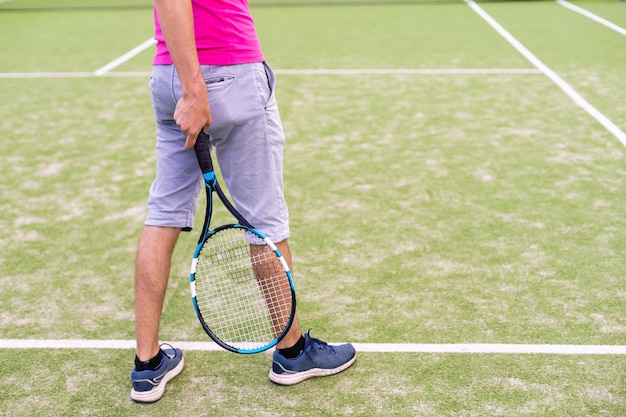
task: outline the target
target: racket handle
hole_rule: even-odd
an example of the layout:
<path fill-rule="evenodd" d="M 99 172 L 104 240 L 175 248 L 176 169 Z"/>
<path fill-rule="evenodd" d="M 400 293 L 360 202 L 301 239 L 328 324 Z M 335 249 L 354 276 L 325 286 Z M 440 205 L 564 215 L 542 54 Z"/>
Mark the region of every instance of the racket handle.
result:
<path fill-rule="evenodd" d="M 203 131 L 201 131 L 196 141 L 194 148 L 201 169 L 203 173 L 213 172 L 214 170 L 210 153 L 209 136 Z"/>

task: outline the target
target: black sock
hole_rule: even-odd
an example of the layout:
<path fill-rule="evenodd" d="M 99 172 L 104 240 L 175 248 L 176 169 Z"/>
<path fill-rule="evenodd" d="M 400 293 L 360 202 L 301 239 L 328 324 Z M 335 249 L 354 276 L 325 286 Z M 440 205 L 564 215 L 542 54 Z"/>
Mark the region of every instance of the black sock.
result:
<path fill-rule="evenodd" d="M 297 343 L 293 346 L 289 348 L 283 349 L 278 349 L 279 353 L 286 358 L 291 359 L 298 357 L 304 349 L 305 345 L 305 337 L 301 336 Z"/>
<path fill-rule="evenodd" d="M 161 365 L 162 361 L 162 357 L 163 353 L 160 349 L 155 357 L 147 361 L 140 361 L 136 355 L 135 358 L 135 367 L 137 371 L 151 370 L 152 371 L 157 369 Z"/>

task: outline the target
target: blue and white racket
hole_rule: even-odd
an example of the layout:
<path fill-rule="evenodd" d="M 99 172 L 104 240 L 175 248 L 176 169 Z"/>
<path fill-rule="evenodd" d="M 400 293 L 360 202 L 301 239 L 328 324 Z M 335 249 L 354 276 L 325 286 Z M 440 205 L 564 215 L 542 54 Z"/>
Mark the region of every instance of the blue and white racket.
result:
<path fill-rule="evenodd" d="M 253 227 L 235 208 L 225 195 L 217 181 L 212 162 L 208 135 L 202 132 L 197 139 L 195 150 L 204 179 L 207 201 L 204 224 L 192 261 L 190 280 L 192 300 L 198 318 L 207 334 L 220 346 L 232 352 L 247 354 L 262 352 L 276 345 L 287 333 L 294 320 L 296 304 L 295 291 L 290 270 L 283 256 L 274 243 L 261 232 Z M 218 198 L 237 222 L 210 228 L 213 207 L 213 193 L 217 194 Z"/>

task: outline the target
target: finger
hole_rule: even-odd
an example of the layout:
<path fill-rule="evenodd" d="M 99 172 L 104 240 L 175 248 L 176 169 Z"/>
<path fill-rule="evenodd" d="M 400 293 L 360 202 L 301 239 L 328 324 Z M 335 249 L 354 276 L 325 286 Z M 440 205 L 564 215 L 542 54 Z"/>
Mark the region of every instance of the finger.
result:
<path fill-rule="evenodd" d="M 190 149 L 194 147 L 195 144 L 197 139 L 197 135 L 187 135 L 187 137 L 185 143 L 185 147 L 186 149 Z"/>

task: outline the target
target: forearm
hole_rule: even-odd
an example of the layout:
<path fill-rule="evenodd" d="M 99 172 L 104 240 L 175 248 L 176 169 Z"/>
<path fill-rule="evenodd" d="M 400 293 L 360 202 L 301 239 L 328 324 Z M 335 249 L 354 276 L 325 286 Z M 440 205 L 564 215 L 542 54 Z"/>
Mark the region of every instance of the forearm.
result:
<path fill-rule="evenodd" d="M 182 96 L 178 102 L 174 114 L 174 119 L 186 136 L 185 148 L 192 148 L 200 130 L 208 128 L 212 122 L 206 87 L 201 71 L 196 44 L 191 0 L 155 0 L 155 6 L 161 29 L 169 52 L 181 82 L 182 90 Z"/>
<path fill-rule="evenodd" d="M 155 0 L 155 6 L 162 31 L 169 51 L 181 81 L 184 95 L 197 93 L 197 91 L 201 86 L 201 91 L 205 91 L 204 83 L 202 81 L 202 75 L 200 69 L 196 47 L 191 0 Z"/>

